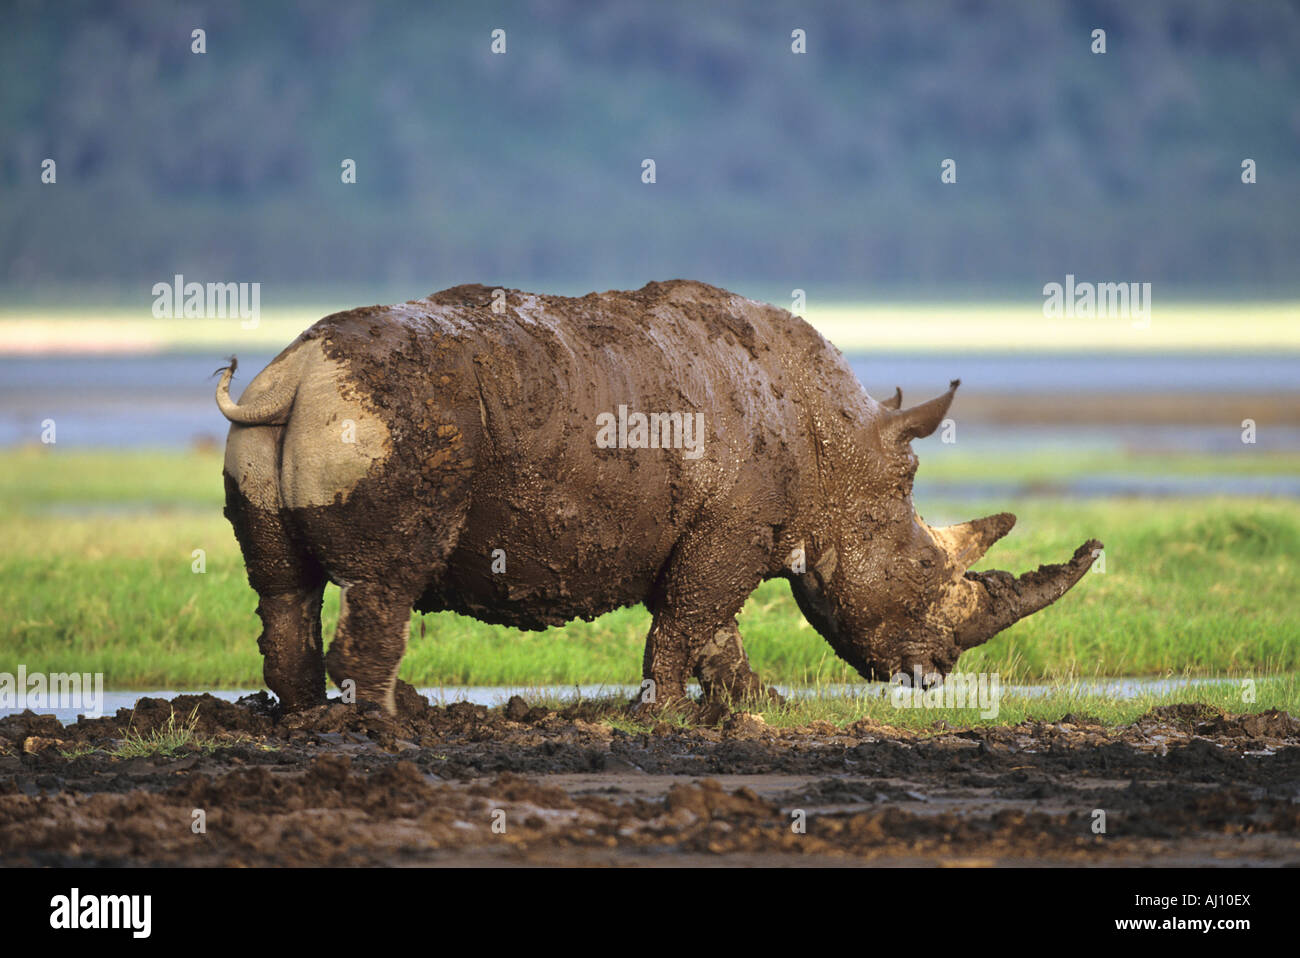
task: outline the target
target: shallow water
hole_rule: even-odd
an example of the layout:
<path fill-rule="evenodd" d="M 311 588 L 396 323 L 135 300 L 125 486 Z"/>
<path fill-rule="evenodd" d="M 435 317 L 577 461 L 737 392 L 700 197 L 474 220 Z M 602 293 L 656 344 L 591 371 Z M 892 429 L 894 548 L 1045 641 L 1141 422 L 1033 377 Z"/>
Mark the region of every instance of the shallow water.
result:
<path fill-rule="evenodd" d="M 1027 482 L 1019 481 L 929 481 L 918 477 L 914 485 L 914 496 L 918 501 L 935 500 L 1022 499 L 1037 497 L 1101 498 L 1165 498 L 1223 496 L 1271 497 L 1300 498 L 1300 476 L 1276 475 L 1241 476 L 1235 475 L 1161 476 L 1121 475 L 1089 475 L 1074 479 Z"/>
<path fill-rule="evenodd" d="M 153 355 L 0 357 L 0 446 L 39 441 L 42 420 L 55 419 L 59 444 L 71 447 L 185 446 L 201 439 L 223 441 L 227 426 L 215 407 L 213 370 L 223 362 L 220 354 L 180 354 Z M 1007 392 L 1079 394 L 1184 392 L 1249 393 L 1292 393 L 1300 387 L 1300 356 L 1259 354 L 1126 356 L 1095 354 L 926 354 L 847 357 L 855 373 L 872 395 L 889 396 L 897 384 L 909 399 L 936 396 L 951 378 L 961 377 L 966 393 Z M 1230 440 L 1239 443 L 1236 430 L 1140 427 L 981 427 L 973 423 L 963 427 L 963 441 L 1021 445 L 1117 448 L 1137 442 L 1140 446 L 1204 451 Z M 1300 449 L 1300 430 L 1271 428 L 1265 437 L 1271 449 Z M 235 394 L 273 355 L 243 355 Z"/>
<path fill-rule="evenodd" d="M 489 706 L 502 706 L 515 694 L 530 702 L 570 701 L 618 696 L 630 699 L 638 689 L 631 685 L 584 685 L 580 686 L 452 686 L 419 688 L 420 693 L 438 706 L 461 702 Z M 1092 695 L 1123 700 L 1150 694 L 1162 694 L 1188 687 L 1220 685 L 1234 681 L 1230 679 L 1179 679 L 1113 678 L 1077 682 L 1067 687 L 1047 685 L 1010 685 L 1001 687 L 1001 694 L 1034 699 L 1066 689 L 1081 695 Z M 207 694 L 231 702 L 258 690 L 160 690 L 156 691 L 104 691 L 100 715 L 113 715 L 118 709 L 131 707 L 143 697 L 172 699 L 179 695 Z M 790 698 L 807 698 L 821 696 L 832 698 L 853 698 L 866 695 L 885 697 L 893 687 L 885 683 L 864 683 L 802 688 L 777 685 L 778 692 Z M 76 721 L 79 715 L 88 714 L 86 707 L 59 708 L 32 708 L 37 714 L 52 714 L 65 724 Z M 19 708 L 0 708 L 0 717 L 21 712 Z"/>

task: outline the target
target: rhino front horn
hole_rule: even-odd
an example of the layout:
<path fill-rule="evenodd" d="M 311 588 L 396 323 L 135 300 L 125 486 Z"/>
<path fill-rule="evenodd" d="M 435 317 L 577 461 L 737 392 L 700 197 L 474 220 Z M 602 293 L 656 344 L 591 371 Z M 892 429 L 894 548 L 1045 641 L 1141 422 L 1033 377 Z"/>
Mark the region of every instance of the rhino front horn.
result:
<path fill-rule="evenodd" d="M 885 432 L 898 443 L 906 443 L 916 438 L 923 438 L 933 433 L 938 427 L 947 413 L 960 382 L 960 379 L 951 381 L 949 390 L 940 396 L 907 409 L 891 411 L 884 423 Z"/>
<path fill-rule="evenodd" d="M 1017 577 L 1003 571 L 967 573 L 961 583 L 959 593 L 954 597 L 952 611 L 954 615 L 953 637 L 959 648 L 966 649 L 979 645 L 1017 621 L 1055 602 L 1081 579 L 1103 547 L 1098 540 L 1090 540 L 1079 547 L 1068 563 L 1041 566 L 1036 570 Z"/>

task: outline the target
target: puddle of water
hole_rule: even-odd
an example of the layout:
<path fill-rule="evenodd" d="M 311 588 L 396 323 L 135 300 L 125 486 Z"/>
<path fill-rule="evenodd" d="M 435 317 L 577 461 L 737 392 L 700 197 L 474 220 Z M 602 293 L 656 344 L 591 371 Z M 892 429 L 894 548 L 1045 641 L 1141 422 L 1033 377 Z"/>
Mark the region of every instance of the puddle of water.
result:
<path fill-rule="evenodd" d="M 1155 498 L 1221 496 L 1239 496 L 1300 498 L 1300 477 L 1284 475 L 1251 475 L 1141 476 L 1101 474 L 1066 480 L 1051 480 L 1027 483 L 1019 481 L 929 481 L 918 477 L 914 487 L 914 496 L 958 500 L 1048 497 L 1093 498 L 1132 497 Z"/>
<path fill-rule="evenodd" d="M 467 686 L 425 687 L 418 690 L 437 706 L 461 702 L 489 706 L 504 705 L 511 696 L 518 695 L 531 703 L 543 699 L 568 701 L 616 696 L 630 699 L 639 689 L 631 685 L 584 685 L 580 686 Z M 1222 685 L 1236 680 L 1207 678 L 1177 679 L 1116 678 L 1075 682 L 1069 686 L 1035 685 L 1011 685 L 1001 687 L 1002 694 L 1036 698 L 1063 691 L 1124 700 L 1147 694 L 1163 694 L 1187 687 Z M 183 694 L 201 694 L 205 691 L 217 698 L 232 702 L 257 690 L 161 690 L 157 691 L 104 691 L 101 715 L 114 715 L 119 708 L 130 708 L 143 697 L 170 699 Z M 777 686 L 778 691 L 789 698 L 855 698 L 868 695 L 887 696 L 892 687 L 884 682 L 824 686 L 817 688 Z M 51 714 L 64 724 L 75 722 L 79 715 L 87 714 L 86 708 L 50 708 L 31 709 L 38 714 Z M 0 708 L 0 717 L 21 712 L 18 708 Z"/>

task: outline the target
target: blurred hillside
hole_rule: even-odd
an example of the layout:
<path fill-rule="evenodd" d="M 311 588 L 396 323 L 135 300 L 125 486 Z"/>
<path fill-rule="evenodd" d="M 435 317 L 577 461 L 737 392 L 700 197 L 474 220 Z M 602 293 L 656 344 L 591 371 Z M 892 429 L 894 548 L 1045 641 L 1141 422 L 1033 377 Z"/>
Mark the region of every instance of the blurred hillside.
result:
<path fill-rule="evenodd" d="M 591 4 L 553 0 L 513 3 L 273 4 L 124 2 L 7 3 L 0 61 L 0 293 L 10 300 L 97 291 L 147 302 L 148 286 L 178 273 L 200 280 L 256 281 L 281 290 L 345 285 L 391 301 L 469 280 L 574 293 L 684 275 L 783 299 L 796 286 L 852 296 L 992 292 L 1029 297 L 1065 274 L 1258 297 L 1295 293 L 1300 247 L 1300 6 L 1277 2 L 904 2 Z M 41 160 L 57 159 L 58 185 L 40 184 Z M 957 160 L 958 184 L 940 184 L 941 160 Z M 1240 183 L 1242 158 L 1257 160 L 1258 184 Z M 1092 28 L 1107 29 L 1107 54 L 1090 53 Z M 207 30 L 207 54 L 190 53 L 192 28 Z M 507 54 L 489 52 L 491 30 L 507 30 Z M 792 29 L 807 30 L 807 54 L 790 53 Z M 357 161 L 357 184 L 340 183 L 342 159 Z M 641 161 L 656 160 L 657 183 L 641 183 Z"/>

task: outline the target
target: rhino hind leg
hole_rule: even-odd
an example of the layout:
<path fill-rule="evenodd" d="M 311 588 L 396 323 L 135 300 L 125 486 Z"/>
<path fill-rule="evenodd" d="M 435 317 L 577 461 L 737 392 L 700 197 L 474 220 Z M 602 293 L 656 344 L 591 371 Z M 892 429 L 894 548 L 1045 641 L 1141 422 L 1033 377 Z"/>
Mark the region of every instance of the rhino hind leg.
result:
<path fill-rule="evenodd" d="M 421 596 L 440 582 L 466 522 L 469 504 L 467 469 L 453 462 L 441 469 L 429 468 L 419 474 L 430 485 L 413 502 L 410 460 L 419 454 L 403 453 L 396 466 L 362 481 L 350 494 L 330 505 L 300 507 L 292 510 L 295 525 L 341 593 L 339 621 L 324 660 L 330 679 L 345 693 L 354 692 L 355 702 L 380 705 L 388 715 L 396 715 L 398 702 L 397 673 L 408 642 L 412 608 Z"/>
<path fill-rule="evenodd" d="M 340 689 L 348 690 L 351 681 L 357 703 L 379 704 L 390 715 L 396 712 L 396 687 L 398 670 L 407 645 L 413 597 L 382 582 L 362 581 L 349 584 L 342 589 L 339 622 L 325 661 L 330 677 Z"/>
<path fill-rule="evenodd" d="M 263 658 L 263 674 L 267 685 L 280 701 L 283 710 L 292 711 L 323 703 L 326 699 L 320 616 L 324 586 L 323 578 L 315 586 L 291 592 L 259 596 L 258 613 L 263 622 L 263 632 L 258 642 Z"/>
<path fill-rule="evenodd" d="M 296 539 L 281 510 L 256 506 L 244 495 L 235 479 L 226 473 L 226 516 L 231 522 L 245 560 L 249 583 L 259 596 L 257 611 L 264 628 L 257 642 L 264 659 L 264 680 L 287 712 L 323 703 L 326 697 L 320 615 L 325 573 Z"/>

